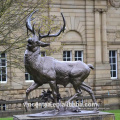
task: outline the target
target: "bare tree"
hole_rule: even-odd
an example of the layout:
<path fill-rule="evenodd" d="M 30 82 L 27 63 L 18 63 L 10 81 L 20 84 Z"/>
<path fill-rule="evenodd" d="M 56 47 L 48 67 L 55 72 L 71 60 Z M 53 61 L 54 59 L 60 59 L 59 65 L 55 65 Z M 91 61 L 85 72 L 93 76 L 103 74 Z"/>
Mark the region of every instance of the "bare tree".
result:
<path fill-rule="evenodd" d="M 29 0 L 1 0 L 0 3 L 0 44 L 2 48 L 2 52 L 6 52 L 9 58 L 7 61 L 7 66 L 10 67 L 16 67 L 20 69 L 20 70 L 24 72 L 23 57 L 24 51 L 27 41 L 28 36 L 30 36 L 30 35 L 29 31 L 28 33 L 26 32 L 25 21 L 27 16 L 33 11 L 37 9 L 40 12 L 37 12 L 35 16 L 37 16 L 36 18 L 32 18 L 32 25 L 33 23 L 36 27 L 35 28 L 41 27 L 41 34 L 46 34 L 49 30 L 51 27 L 51 33 L 56 30 L 59 29 L 60 25 L 61 24 L 57 24 L 57 26 L 53 26 L 53 22 L 56 18 L 56 16 L 49 16 L 49 12 L 50 10 L 49 5 L 51 1 L 49 0 L 35 0 L 37 1 Z M 46 50 L 51 52 L 56 51 L 51 49 L 46 48 Z M 44 39 L 45 41 L 49 41 L 51 39 Z M 38 31 L 38 29 L 37 29 L 34 31 Z M 51 40 L 53 41 L 53 37 Z"/>

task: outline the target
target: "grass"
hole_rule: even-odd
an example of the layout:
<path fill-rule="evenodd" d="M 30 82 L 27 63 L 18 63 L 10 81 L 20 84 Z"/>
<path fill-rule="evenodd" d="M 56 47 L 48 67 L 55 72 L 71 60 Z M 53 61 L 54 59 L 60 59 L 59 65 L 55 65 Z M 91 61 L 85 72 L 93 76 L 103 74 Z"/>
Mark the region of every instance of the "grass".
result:
<path fill-rule="evenodd" d="M 0 118 L 0 120 L 13 120 L 13 117 L 8 117 L 10 118 Z"/>
<path fill-rule="evenodd" d="M 120 109 L 118 110 L 108 110 L 103 112 L 115 113 L 114 114 L 115 116 L 115 120 L 120 120 Z"/>

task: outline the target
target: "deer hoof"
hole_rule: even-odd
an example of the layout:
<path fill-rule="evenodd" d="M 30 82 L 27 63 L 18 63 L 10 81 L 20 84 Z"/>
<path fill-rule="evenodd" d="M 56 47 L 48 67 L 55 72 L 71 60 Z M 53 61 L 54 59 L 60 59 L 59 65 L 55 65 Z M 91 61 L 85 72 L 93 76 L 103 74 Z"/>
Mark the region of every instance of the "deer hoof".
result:
<path fill-rule="evenodd" d="M 60 107 L 59 106 L 55 106 L 55 111 L 56 109 L 59 113 L 60 110 Z"/>

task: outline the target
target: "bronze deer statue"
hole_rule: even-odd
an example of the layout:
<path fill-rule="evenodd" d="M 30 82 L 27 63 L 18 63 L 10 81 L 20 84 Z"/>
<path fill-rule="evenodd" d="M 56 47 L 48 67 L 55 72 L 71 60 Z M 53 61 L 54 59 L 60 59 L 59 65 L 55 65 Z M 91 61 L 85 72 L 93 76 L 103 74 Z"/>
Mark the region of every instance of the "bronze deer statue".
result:
<path fill-rule="evenodd" d="M 84 83 L 84 81 L 88 76 L 90 72 L 91 69 L 93 69 L 93 66 L 90 64 L 85 64 L 84 62 L 80 61 L 59 61 L 49 56 L 41 57 L 40 52 L 40 47 L 45 47 L 50 45 L 49 43 L 45 43 L 41 41 L 42 38 L 49 37 L 55 37 L 60 35 L 62 31 L 63 33 L 65 29 L 65 20 L 63 14 L 61 13 L 63 20 L 63 27 L 55 34 L 50 34 L 50 30 L 47 35 L 42 35 L 40 34 L 40 30 L 39 28 L 38 35 L 38 36 L 35 34 L 34 25 L 32 27 L 31 23 L 31 19 L 32 15 L 37 11 L 34 11 L 28 16 L 26 20 L 26 24 L 27 30 L 29 30 L 33 35 L 33 37 L 28 39 L 28 42 L 27 47 L 25 51 L 24 57 L 24 61 L 25 67 L 27 70 L 32 76 L 34 80 L 34 83 L 26 90 L 26 94 L 25 105 L 27 105 L 28 97 L 29 93 L 34 90 L 40 86 L 41 86 L 48 83 L 49 84 L 51 89 L 52 89 L 52 93 L 54 98 L 54 102 L 57 102 L 57 88 L 56 84 L 59 84 L 64 86 L 65 88 L 67 84 L 71 83 L 76 92 L 76 93 L 73 97 L 68 100 L 68 102 L 75 98 L 77 96 L 81 94 L 81 89 L 82 89 L 88 92 L 92 98 L 93 102 L 96 103 L 96 101 L 92 90 L 89 86 Z M 59 110 L 60 109 L 56 107 L 56 109 L 57 109 Z"/>

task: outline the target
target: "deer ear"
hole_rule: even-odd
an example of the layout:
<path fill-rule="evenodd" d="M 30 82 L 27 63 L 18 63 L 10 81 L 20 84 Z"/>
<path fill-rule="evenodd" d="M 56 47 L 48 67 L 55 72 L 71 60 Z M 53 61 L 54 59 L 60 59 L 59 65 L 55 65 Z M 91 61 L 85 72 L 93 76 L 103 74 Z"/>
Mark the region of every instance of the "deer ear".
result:
<path fill-rule="evenodd" d="M 37 41 L 38 46 L 45 47 L 49 46 L 50 44 L 49 43 L 45 43 L 41 41 Z"/>

